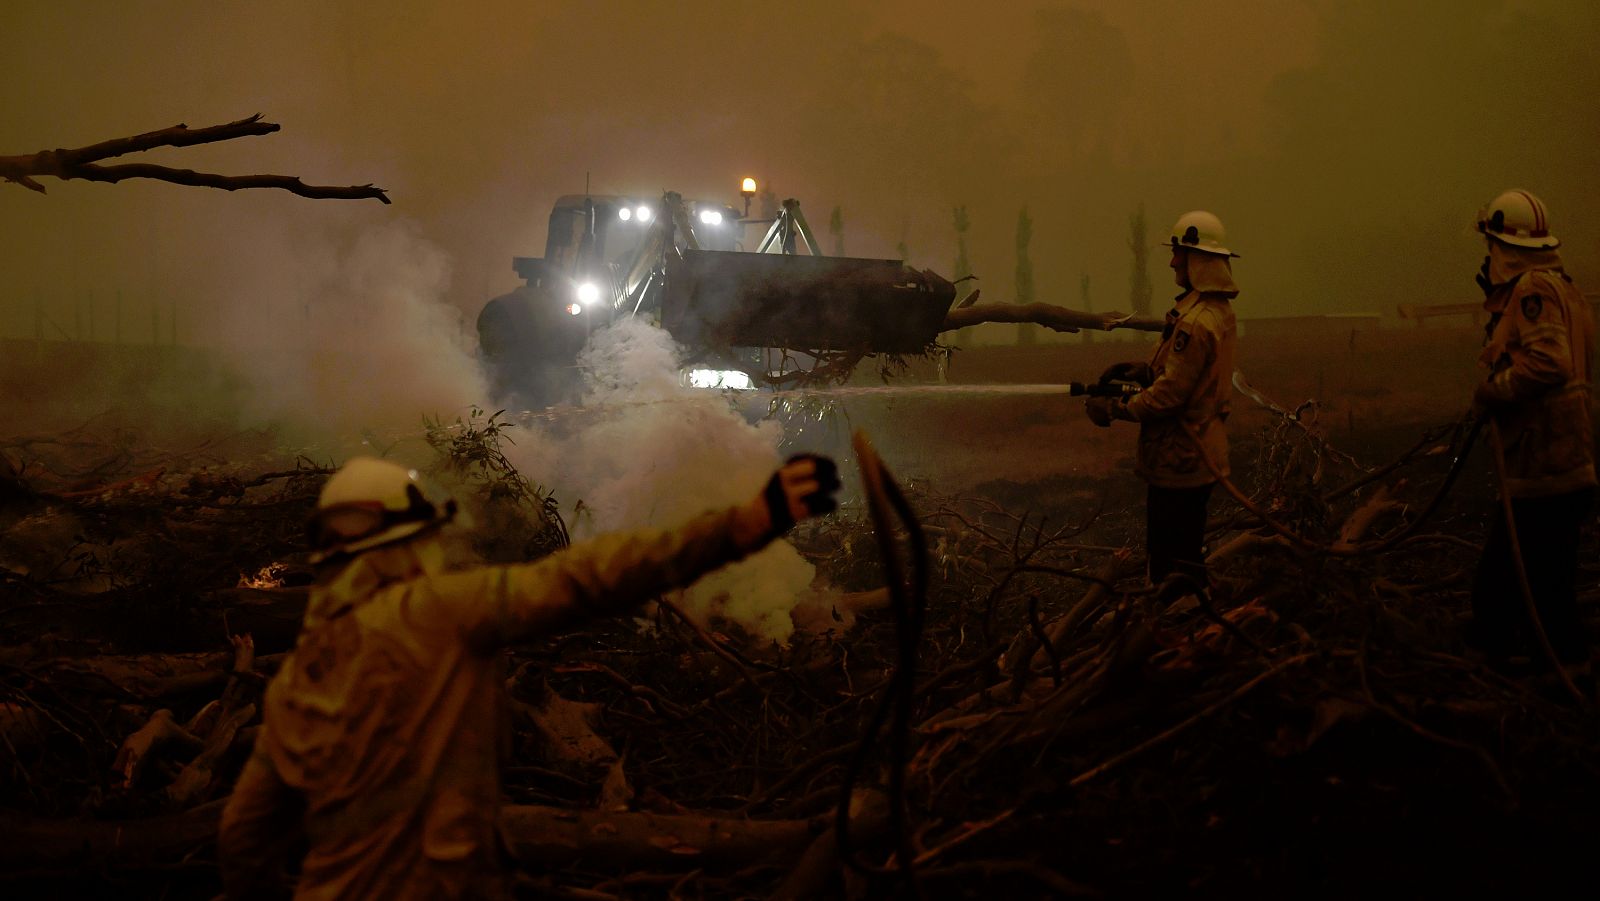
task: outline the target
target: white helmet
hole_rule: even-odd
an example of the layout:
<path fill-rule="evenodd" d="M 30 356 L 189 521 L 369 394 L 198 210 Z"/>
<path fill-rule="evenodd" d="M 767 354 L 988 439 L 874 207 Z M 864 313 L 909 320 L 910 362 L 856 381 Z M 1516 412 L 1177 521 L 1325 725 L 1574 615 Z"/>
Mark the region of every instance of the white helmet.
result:
<path fill-rule="evenodd" d="M 1548 219 L 1546 206 L 1539 198 L 1529 192 L 1521 190 L 1510 190 L 1500 194 L 1478 213 L 1477 226 L 1479 231 L 1491 238 L 1512 246 L 1537 249 L 1553 249 L 1560 246 L 1560 241 L 1548 232 Z"/>
<path fill-rule="evenodd" d="M 1224 243 L 1225 232 L 1220 219 L 1212 213 L 1197 210 L 1182 214 L 1172 227 L 1170 245 L 1174 250 L 1181 249 L 1195 250 L 1206 253 L 1230 257 L 1238 256 L 1227 249 Z"/>
<path fill-rule="evenodd" d="M 370 457 L 357 457 L 350 460 L 328 479 L 319 496 L 316 511 L 308 523 L 308 539 L 313 551 L 312 562 L 319 563 L 344 555 L 351 555 L 411 537 L 452 520 L 457 510 L 455 500 L 432 492 L 420 479 L 417 472 L 393 462 Z"/>

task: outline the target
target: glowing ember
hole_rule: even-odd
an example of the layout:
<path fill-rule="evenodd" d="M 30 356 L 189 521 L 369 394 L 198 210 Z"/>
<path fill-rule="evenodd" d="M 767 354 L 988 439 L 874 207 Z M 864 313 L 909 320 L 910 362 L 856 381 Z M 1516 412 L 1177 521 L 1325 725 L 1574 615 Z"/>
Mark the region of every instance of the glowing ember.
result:
<path fill-rule="evenodd" d="M 287 568 L 285 564 L 279 563 L 272 563 L 262 568 L 253 577 L 241 572 L 237 587 L 246 588 L 266 589 L 282 587 L 284 583 L 282 577 Z"/>

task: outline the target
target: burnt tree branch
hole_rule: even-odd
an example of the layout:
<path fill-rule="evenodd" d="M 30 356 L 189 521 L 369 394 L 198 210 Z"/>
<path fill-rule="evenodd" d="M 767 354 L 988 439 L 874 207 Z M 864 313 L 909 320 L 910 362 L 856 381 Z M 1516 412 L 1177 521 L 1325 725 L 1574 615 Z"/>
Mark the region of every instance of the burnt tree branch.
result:
<path fill-rule="evenodd" d="M 345 186 L 307 185 L 299 177 L 275 175 L 224 175 L 143 163 L 101 165 L 103 160 L 163 147 L 184 147 L 268 134 L 281 130 L 278 124 L 262 121 L 260 114 L 230 123 L 193 129 L 182 124 L 137 135 L 109 140 L 79 148 L 44 150 L 31 154 L 0 156 L 0 178 L 44 194 L 45 186 L 36 179 L 46 177 L 113 183 L 128 179 L 140 178 L 233 191 L 243 189 L 276 189 L 313 199 L 376 199 L 386 204 L 390 202 L 384 190 L 371 185 Z"/>
<path fill-rule="evenodd" d="M 1164 321 L 1157 319 L 1136 317 L 1115 312 L 1101 313 L 1090 313 L 1044 303 L 1020 304 L 989 303 L 953 309 L 948 312 L 941 331 L 949 331 L 988 322 L 1009 323 L 1034 323 L 1056 331 L 1074 333 L 1084 329 L 1107 331 L 1119 328 L 1159 332 L 1164 328 Z"/>

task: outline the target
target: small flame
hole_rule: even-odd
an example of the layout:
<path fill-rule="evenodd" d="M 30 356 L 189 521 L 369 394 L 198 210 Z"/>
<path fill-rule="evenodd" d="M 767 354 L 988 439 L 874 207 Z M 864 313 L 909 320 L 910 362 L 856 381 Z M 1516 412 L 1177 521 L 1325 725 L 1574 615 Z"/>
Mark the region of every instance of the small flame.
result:
<path fill-rule="evenodd" d="M 264 567 L 253 576 L 241 573 L 237 587 L 243 588 L 268 589 L 282 587 L 284 583 L 282 577 L 287 568 L 286 564 L 278 563 L 273 563 Z"/>

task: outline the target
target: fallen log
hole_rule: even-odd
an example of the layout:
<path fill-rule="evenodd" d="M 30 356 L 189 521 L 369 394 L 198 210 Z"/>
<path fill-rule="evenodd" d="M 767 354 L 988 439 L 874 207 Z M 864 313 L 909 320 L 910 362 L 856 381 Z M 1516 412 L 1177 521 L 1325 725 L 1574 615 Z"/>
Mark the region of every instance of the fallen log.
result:
<path fill-rule="evenodd" d="M 835 885 L 843 864 L 840 851 L 836 824 L 816 837 L 810 844 L 773 895 L 770 901 L 804 901 L 811 898 L 836 897 L 839 893 Z M 861 790 L 852 795 L 850 813 L 850 834 L 857 847 L 880 842 L 887 832 L 889 823 L 888 798 L 879 790 Z"/>
<path fill-rule="evenodd" d="M 21 659 L 16 663 L 61 689 L 114 698 L 132 698 L 151 701 L 211 693 L 227 684 L 235 655 L 233 651 L 208 653 L 117 655 L 56 658 L 37 662 Z M 269 672 L 281 663 L 283 654 L 259 656 L 253 662 Z"/>
<path fill-rule="evenodd" d="M 718 813 L 670 815 L 579 810 L 517 804 L 503 809 L 502 827 L 513 856 L 525 863 L 556 867 L 581 864 L 589 868 L 612 869 L 672 868 L 691 869 L 728 865 L 743 867 L 762 862 L 780 863 L 795 860 L 816 836 L 827 829 L 828 816 L 804 820 L 741 820 Z"/>
<path fill-rule="evenodd" d="M 214 843 L 225 800 L 218 800 L 181 813 L 126 821 L 102 821 L 82 819 L 38 819 L 0 813 L 0 832 L 7 840 L 0 843 L 0 872 L 117 866 L 134 867 L 167 864 L 184 859 L 195 850 Z"/>
<path fill-rule="evenodd" d="M 684 870 L 722 866 L 743 867 L 758 863 L 786 864 L 798 860 L 812 841 L 830 828 L 831 816 L 790 820 L 742 820 L 712 811 L 678 815 L 570 809 L 528 805 L 512 805 L 502 808 L 502 829 L 514 857 L 526 865 L 559 868 L 580 863 L 590 869 L 611 870 L 667 869 Z M 0 872 L 36 871 L 63 868 L 142 868 L 174 864 L 215 843 L 224 798 L 181 813 L 135 820 L 42 819 L 0 814 Z"/>
<path fill-rule="evenodd" d="M 167 800 L 174 806 L 184 806 L 218 790 L 219 767 L 224 757 L 235 745 L 235 738 L 255 716 L 256 708 L 254 704 L 247 704 L 233 712 L 212 731 L 200 753 L 184 767 L 166 791 Z"/>
<path fill-rule="evenodd" d="M 146 763 L 170 745 L 190 754 L 197 753 L 204 743 L 189 730 L 175 723 L 171 709 L 158 709 L 144 725 L 126 738 L 120 747 L 112 765 L 112 770 L 122 776 L 122 788 L 131 789 L 138 781 Z"/>
<path fill-rule="evenodd" d="M 1335 549 L 1346 550 L 1354 549 L 1378 520 L 1386 514 L 1395 510 L 1403 509 L 1406 505 L 1394 497 L 1407 483 L 1402 479 L 1392 488 L 1388 485 L 1381 486 L 1359 507 L 1349 516 L 1341 526 L 1338 537 L 1334 543 Z"/>
<path fill-rule="evenodd" d="M 261 588 L 237 587 L 210 592 L 204 596 L 206 603 L 219 610 L 229 633 L 251 633 L 257 648 L 263 651 L 285 651 L 291 649 L 298 634 L 309 598 L 310 589 L 306 587 Z"/>

